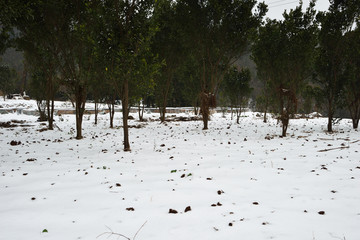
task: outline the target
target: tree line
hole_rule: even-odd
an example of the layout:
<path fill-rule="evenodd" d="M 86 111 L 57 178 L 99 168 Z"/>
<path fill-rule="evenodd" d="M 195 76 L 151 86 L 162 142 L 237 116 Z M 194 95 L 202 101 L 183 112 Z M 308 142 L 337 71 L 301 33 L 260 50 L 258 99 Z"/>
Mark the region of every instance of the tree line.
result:
<path fill-rule="evenodd" d="M 250 85 L 251 75 L 249 70 L 235 65 L 239 58 L 249 52 L 257 67 L 257 74 L 263 83 L 263 93 L 256 101 L 257 108 L 265 112 L 271 111 L 278 114 L 282 124 L 282 135 L 285 136 L 289 120 L 298 110 L 299 100 L 311 110 L 315 98 L 317 105 L 324 105 L 328 111 L 329 121 L 328 130 L 332 131 L 334 112 L 339 105 L 348 107 L 356 129 L 358 124 L 360 112 L 359 42 L 359 0 L 345 1 L 331 0 L 329 10 L 325 12 L 315 12 L 315 0 L 304 11 L 301 1 L 298 7 L 283 14 L 284 20 L 263 19 L 268 9 L 266 4 L 251 0 L 103 0 L 99 1 L 83 0 L 71 0 L 27 1 L 13 0 L 0 3 L 1 52 L 11 45 L 23 51 L 31 77 L 31 95 L 36 98 L 41 118 L 48 120 L 48 128 L 53 130 L 54 100 L 60 91 L 74 103 L 76 114 L 76 139 L 82 139 L 82 122 L 86 100 L 91 98 L 95 103 L 95 113 L 99 103 L 107 103 L 110 115 L 110 126 L 113 127 L 114 106 L 117 100 L 121 100 L 122 107 L 125 151 L 130 150 L 128 127 L 129 106 L 138 106 L 141 120 L 145 101 L 154 101 L 159 109 L 161 122 L 165 121 L 166 108 L 173 95 L 181 94 L 202 116 L 203 128 L 207 129 L 210 116 L 210 109 L 220 103 L 235 108 L 238 123 L 242 107 L 247 106 L 251 90 Z M 7 91 L 1 83 L 1 90 Z"/>

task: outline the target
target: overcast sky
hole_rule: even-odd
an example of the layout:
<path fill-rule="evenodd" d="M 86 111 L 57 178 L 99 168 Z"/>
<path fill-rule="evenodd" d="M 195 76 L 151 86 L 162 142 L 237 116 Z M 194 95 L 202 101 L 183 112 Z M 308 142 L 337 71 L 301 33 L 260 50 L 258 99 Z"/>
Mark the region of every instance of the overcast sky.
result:
<path fill-rule="evenodd" d="M 272 19 L 283 19 L 282 14 L 286 9 L 288 13 L 290 9 L 294 9 L 299 3 L 299 0 L 263 0 L 268 6 L 269 11 L 268 12 L 266 16 Z M 319 11 L 324 11 L 328 9 L 329 5 L 329 1 L 327 0 L 317 0 L 315 9 Z M 309 4 L 309 0 L 303 0 L 303 11 L 307 8 Z"/>

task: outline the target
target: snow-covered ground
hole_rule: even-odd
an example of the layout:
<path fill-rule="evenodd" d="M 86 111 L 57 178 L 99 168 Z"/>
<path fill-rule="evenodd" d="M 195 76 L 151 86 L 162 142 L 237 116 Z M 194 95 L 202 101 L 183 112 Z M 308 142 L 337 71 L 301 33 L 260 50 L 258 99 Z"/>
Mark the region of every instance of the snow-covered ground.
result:
<path fill-rule="evenodd" d="M 109 129 L 108 115 L 99 115 L 99 125 L 94 126 L 94 116 L 85 115 L 83 125 L 84 140 L 75 140 L 75 115 L 55 116 L 57 128 L 53 131 L 42 131 L 46 126 L 36 121 L 37 117 L 13 113 L 0 115 L 0 122 L 12 121 L 13 127 L 0 127 L 0 240 L 44 239 L 73 240 L 78 239 L 126 239 L 121 235 L 138 240 L 227 239 L 258 240 L 267 239 L 297 240 L 360 239 L 360 142 L 359 132 L 352 130 L 350 120 L 343 120 L 336 126 L 334 135 L 326 133 L 326 118 L 291 120 L 287 138 L 279 138 L 280 127 L 273 118 L 266 124 L 254 113 L 245 113 L 239 125 L 230 120 L 230 114 L 223 118 L 220 113 L 213 115 L 207 131 L 202 131 L 202 121 L 161 123 L 157 121 L 139 122 L 131 119 L 130 125 L 139 127 L 130 128 L 131 152 L 123 152 L 122 143 L 121 113 L 115 113 L 115 129 Z M 1 108 L 11 108 L 20 102 L 0 101 Z M 25 108 L 35 108 L 34 101 L 27 101 Z M 147 114 L 146 118 L 158 119 L 157 114 Z M 168 213 L 170 209 L 176 210 L 177 214 Z M 185 211 L 188 206 L 191 210 Z"/>

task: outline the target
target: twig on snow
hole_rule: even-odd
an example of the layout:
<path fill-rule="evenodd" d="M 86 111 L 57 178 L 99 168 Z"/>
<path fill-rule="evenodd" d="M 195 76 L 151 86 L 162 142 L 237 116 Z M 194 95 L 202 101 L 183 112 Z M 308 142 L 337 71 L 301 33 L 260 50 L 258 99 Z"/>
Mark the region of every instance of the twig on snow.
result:
<path fill-rule="evenodd" d="M 113 232 L 113 231 L 110 227 L 106 226 L 106 229 L 107 227 L 110 231 L 109 232 L 105 232 L 97 236 L 96 238 L 98 238 L 104 235 L 108 235 L 106 234 L 110 235 L 107 237 L 107 239 L 114 235 L 119 236 L 116 238 L 120 239 L 118 238 L 122 237 L 128 240 L 132 240 L 131 239 L 121 234 Z"/>
<path fill-rule="evenodd" d="M 350 146 L 343 146 L 341 147 L 333 148 L 320 150 L 317 152 L 324 152 L 334 150 L 341 149 L 350 148 Z"/>
<path fill-rule="evenodd" d="M 135 240 L 135 239 L 137 235 L 141 230 L 147 222 L 146 220 L 144 223 L 135 234 L 133 238 L 133 240 Z"/>
<path fill-rule="evenodd" d="M 112 236 L 117 236 L 117 239 L 121 238 L 120 237 L 124 238 L 128 240 L 130 240 L 132 239 L 122 234 L 114 232 L 110 227 L 106 226 L 109 230 L 108 232 L 105 232 L 97 236 L 96 238 L 98 238 L 104 235 L 108 235 L 106 239 L 108 239 Z M 147 220 L 138 230 L 135 234 L 132 240 L 135 240 L 136 237 L 141 230 L 147 222 Z"/>

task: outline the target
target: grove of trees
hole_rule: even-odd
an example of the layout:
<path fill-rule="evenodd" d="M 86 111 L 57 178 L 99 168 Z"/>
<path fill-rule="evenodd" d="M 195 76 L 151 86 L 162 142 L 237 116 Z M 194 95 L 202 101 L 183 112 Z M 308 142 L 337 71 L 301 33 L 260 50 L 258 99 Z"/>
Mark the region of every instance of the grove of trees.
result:
<path fill-rule="evenodd" d="M 76 109 L 76 139 L 82 139 L 82 123 L 86 100 L 93 99 L 95 107 L 95 125 L 97 121 L 97 103 L 102 102 L 108 104 L 110 115 L 110 127 L 113 127 L 114 105 L 117 100 L 121 100 L 125 151 L 130 151 L 128 123 L 129 108 L 137 105 L 141 121 L 144 104 L 151 99 L 159 107 L 161 123 L 165 121 L 167 107 L 175 94 L 201 112 L 204 130 L 208 129 L 211 108 L 216 107 L 218 95 L 225 96 L 224 102 L 235 111 L 238 124 L 242 109 L 248 106 L 251 90 L 250 81 L 254 76 L 243 66 L 235 65 L 239 58 L 251 51 L 251 58 L 257 66 L 257 76 L 262 82 L 263 89 L 257 99 L 257 108 L 266 113 L 270 111 L 276 114 L 282 125 L 282 136 L 286 136 L 289 120 L 302 109 L 313 109 L 313 101 L 325 111 L 328 117 L 328 131 L 331 132 L 336 108 L 348 108 L 354 128 L 358 127 L 360 115 L 360 0 L 342 1 L 330 0 L 329 11 L 315 12 L 316 0 L 311 1 L 309 6 L 303 7 L 301 1 L 295 9 L 283 13 L 283 20 L 264 19 L 267 9 L 266 5 L 253 0 L 106 0 L 99 1 L 85 0 L 42 0 L 27 1 L 13 0 L 0 3 L 0 54 L 11 46 L 23 51 L 31 78 L 30 84 L 32 97 L 37 100 L 42 119 L 47 120 L 49 129 L 53 129 L 54 101 L 59 92 L 71 99 Z M 0 91 L 11 93 L 11 68 L 0 66 Z"/>

